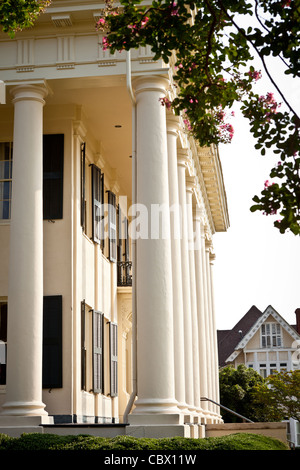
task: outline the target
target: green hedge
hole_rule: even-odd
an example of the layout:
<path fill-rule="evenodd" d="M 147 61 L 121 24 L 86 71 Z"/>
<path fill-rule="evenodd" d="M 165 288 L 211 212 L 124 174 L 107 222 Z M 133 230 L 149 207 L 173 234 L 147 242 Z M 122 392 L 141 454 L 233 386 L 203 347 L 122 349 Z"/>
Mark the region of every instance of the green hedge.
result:
<path fill-rule="evenodd" d="M 45 434 L 34 433 L 30 434 L 24 434 L 18 438 L 13 438 L 4 434 L 0 434 L 0 450 L 7 450 L 11 451 L 20 450 L 27 450 L 31 451 L 40 450 L 74 450 L 78 451 L 87 450 L 153 450 L 186 451 L 209 450 L 288 450 L 289 448 L 282 441 L 261 435 L 241 433 L 220 437 L 215 437 L 198 439 L 177 437 L 156 439 L 152 438 L 136 438 L 128 436 L 120 436 L 113 438 L 107 438 L 84 435 L 70 436 L 60 436 L 53 434 Z"/>

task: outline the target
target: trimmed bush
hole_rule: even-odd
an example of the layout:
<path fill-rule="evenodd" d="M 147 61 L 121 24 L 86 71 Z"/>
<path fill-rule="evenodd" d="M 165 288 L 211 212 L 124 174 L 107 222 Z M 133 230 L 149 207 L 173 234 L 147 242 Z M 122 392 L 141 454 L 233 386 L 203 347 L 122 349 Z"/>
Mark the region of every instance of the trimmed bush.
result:
<path fill-rule="evenodd" d="M 32 451 L 41 450 L 55 450 L 59 451 L 66 450 L 84 451 L 91 450 L 113 450 L 124 451 L 128 450 L 132 451 L 153 450 L 186 451 L 209 450 L 289 450 L 288 446 L 279 440 L 261 435 L 246 433 L 239 433 L 221 437 L 214 437 L 198 439 L 177 437 L 156 439 L 152 438 L 136 438 L 129 436 L 120 436 L 113 438 L 96 437 L 87 435 L 65 436 L 61 436 L 53 434 L 47 434 L 33 433 L 31 434 L 24 434 L 18 438 L 13 438 L 0 433 L 0 450 L 7 450 L 11 451 L 22 450 Z"/>

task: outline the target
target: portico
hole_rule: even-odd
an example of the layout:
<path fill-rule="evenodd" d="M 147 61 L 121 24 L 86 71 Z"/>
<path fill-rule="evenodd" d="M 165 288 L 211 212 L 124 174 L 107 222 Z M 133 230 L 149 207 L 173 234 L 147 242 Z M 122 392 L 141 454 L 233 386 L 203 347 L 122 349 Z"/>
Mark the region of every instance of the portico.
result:
<path fill-rule="evenodd" d="M 6 384 L 2 384 L 0 427 L 11 418 L 35 423 L 68 422 L 116 423 L 122 421 L 126 405 L 133 397 L 126 432 L 137 435 L 202 435 L 202 424 L 221 422 L 219 409 L 200 399 L 206 396 L 218 402 L 218 373 L 213 304 L 212 240 L 215 230 L 226 230 L 228 222 L 217 149 L 198 149 L 181 119 L 162 106 L 160 98 L 172 96 L 172 66 L 149 62 L 147 50 L 136 51 L 132 58 L 132 75 L 126 78 L 125 55 L 109 58 L 98 50 L 98 36 L 83 31 L 86 19 L 82 23 L 81 36 L 68 40 L 73 43 L 72 61 L 60 54 L 67 32 L 76 32 L 76 24 L 66 27 L 57 41 L 49 37 L 47 64 L 46 68 L 40 54 L 30 56 L 34 62 L 30 71 L 20 70 L 20 64 L 9 65 L 9 56 L 3 75 L 8 90 L 6 109 L 14 114 L 10 121 L 0 106 L 0 120 L 13 126 L 13 161 L 11 221 L 0 221 L 1 253 L 9 249 L 8 270 L 3 265 L 0 278 L 0 298 L 7 302 L 8 308 Z M 43 172 L 44 134 L 51 136 L 64 135 L 63 149 L 51 151 L 50 159 L 63 155 L 61 216 L 44 218 L 43 209 L 43 192 L 46 186 Z M 61 362 L 62 380 L 51 387 L 44 385 L 43 347 L 45 343 L 45 297 L 60 297 L 62 311 L 53 310 L 47 318 L 47 326 L 58 320 L 63 339 L 53 347 Z M 148 237 L 140 236 L 129 242 L 119 236 L 133 221 L 139 204 L 147 214 Z M 118 217 L 108 220 L 104 243 L 94 237 L 95 224 L 100 220 L 95 207 L 112 200 Z M 119 259 L 134 262 L 132 285 L 121 286 L 116 283 Z M 136 122 L 132 122 L 132 107 L 127 86 L 131 80 L 135 101 Z M 40 21 L 45 33 L 53 27 L 50 13 Z M 29 48 L 33 47 L 29 32 L 19 33 Z M 3 126 L 0 137 L 1 142 L 12 140 Z M 160 220 L 153 218 L 153 208 L 164 209 Z M 136 151 L 136 167 L 133 172 L 131 155 L 133 143 Z M 113 342 L 116 336 L 123 339 L 118 352 Z M 56 169 L 51 169 L 46 178 L 58 178 Z M 38 31 L 33 28 L 36 43 L 41 40 Z M 52 334 L 49 349 L 59 338 Z M 18 38 L 10 44 L 19 49 Z M 86 54 L 84 63 L 80 59 L 84 48 Z M 55 49 L 61 61 L 53 60 Z M 80 12 L 76 10 L 76 17 L 80 22 Z M 114 229 L 118 238 L 111 237 Z M 132 388 L 132 377 L 137 383 Z M 132 195 L 133 185 L 137 195 Z M 115 246 L 117 256 L 112 255 Z"/>

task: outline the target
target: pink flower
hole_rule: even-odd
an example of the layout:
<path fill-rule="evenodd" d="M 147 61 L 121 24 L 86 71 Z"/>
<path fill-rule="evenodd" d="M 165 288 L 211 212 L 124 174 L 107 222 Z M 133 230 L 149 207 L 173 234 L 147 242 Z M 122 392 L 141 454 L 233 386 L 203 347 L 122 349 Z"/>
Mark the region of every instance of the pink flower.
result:
<path fill-rule="evenodd" d="M 249 71 L 248 74 L 250 77 L 256 80 L 259 80 L 261 77 L 261 72 L 259 71 Z"/>
<path fill-rule="evenodd" d="M 108 39 L 105 35 L 105 37 L 103 37 L 102 42 L 102 47 L 104 51 L 108 49 L 110 46 L 109 41 L 108 43 Z"/>
<path fill-rule="evenodd" d="M 170 6 L 171 12 L 171 16 L 178 16 L 179 14 L 178 8 L 177 6 L 177 2 L 175 1 L 173 1 Z"/>
<path fill-rule="evenodd" d="M 145 17 L 141 22 L 141 27 L 143 28 L 148 23 L 149 19 L 149 17 Z"/>
<path fill-rule="evenodd" d="M 161 97 L 163 98 L 159 98 L 159 102 L 160 101 L 162 106 L 166 106 L 167 109 L 170 109 L 172 105 L 171 101 L 167 98 L 165 97 Z"/>
<path fill-rule="evenodd" d="M 189 120 L 186 118 L 184 119 L 183 120 L 183 121 L 188 130 L 190 130 L 191 132 L 192 128 L 192 127 Z"/>

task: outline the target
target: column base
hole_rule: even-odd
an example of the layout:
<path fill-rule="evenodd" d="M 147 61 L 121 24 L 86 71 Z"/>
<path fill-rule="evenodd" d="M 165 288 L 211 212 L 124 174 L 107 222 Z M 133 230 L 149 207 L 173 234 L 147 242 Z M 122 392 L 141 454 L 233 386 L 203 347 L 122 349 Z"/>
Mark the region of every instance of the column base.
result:
<path fill-rule="evenodd" d="M 135 407 L 131 414 L 130 414 L 128 418 L 129 424 L 162 425 L 173 425 L 184 424 L 184 415 L 177 405 L 177 402 L 171 399 L 138 399 L 135 403 Z"/>
<path fill-rule="evenodd" d="M 126 427 L 126 435 L 139 438 L 160 438 L 183 437 L 191 437 L 191 430 L 189 425 L 156 425 L 130 425 Z"/>
<path fill-rule="evenodd" d="M 23 417 L 48 416 L 48 413 L 44 410 L 45 404 L 41 402 L 31 401 L 33 402 L 27 401 L 13 401 L 11 402 L 7 402 L 2 405 L 3 410 L 0 415 L 1 416 Z"/>
<path fill-rule="evenodd" d="M 54 424 L 54 418 L 47 415 L 39 416 L 6 416 L 2 415 L 0 418 L 0 433 L 8 435 L 12 437 L 20 437 L 24 433 L 44 433 L 42 425 L 47 424 Z"/>

